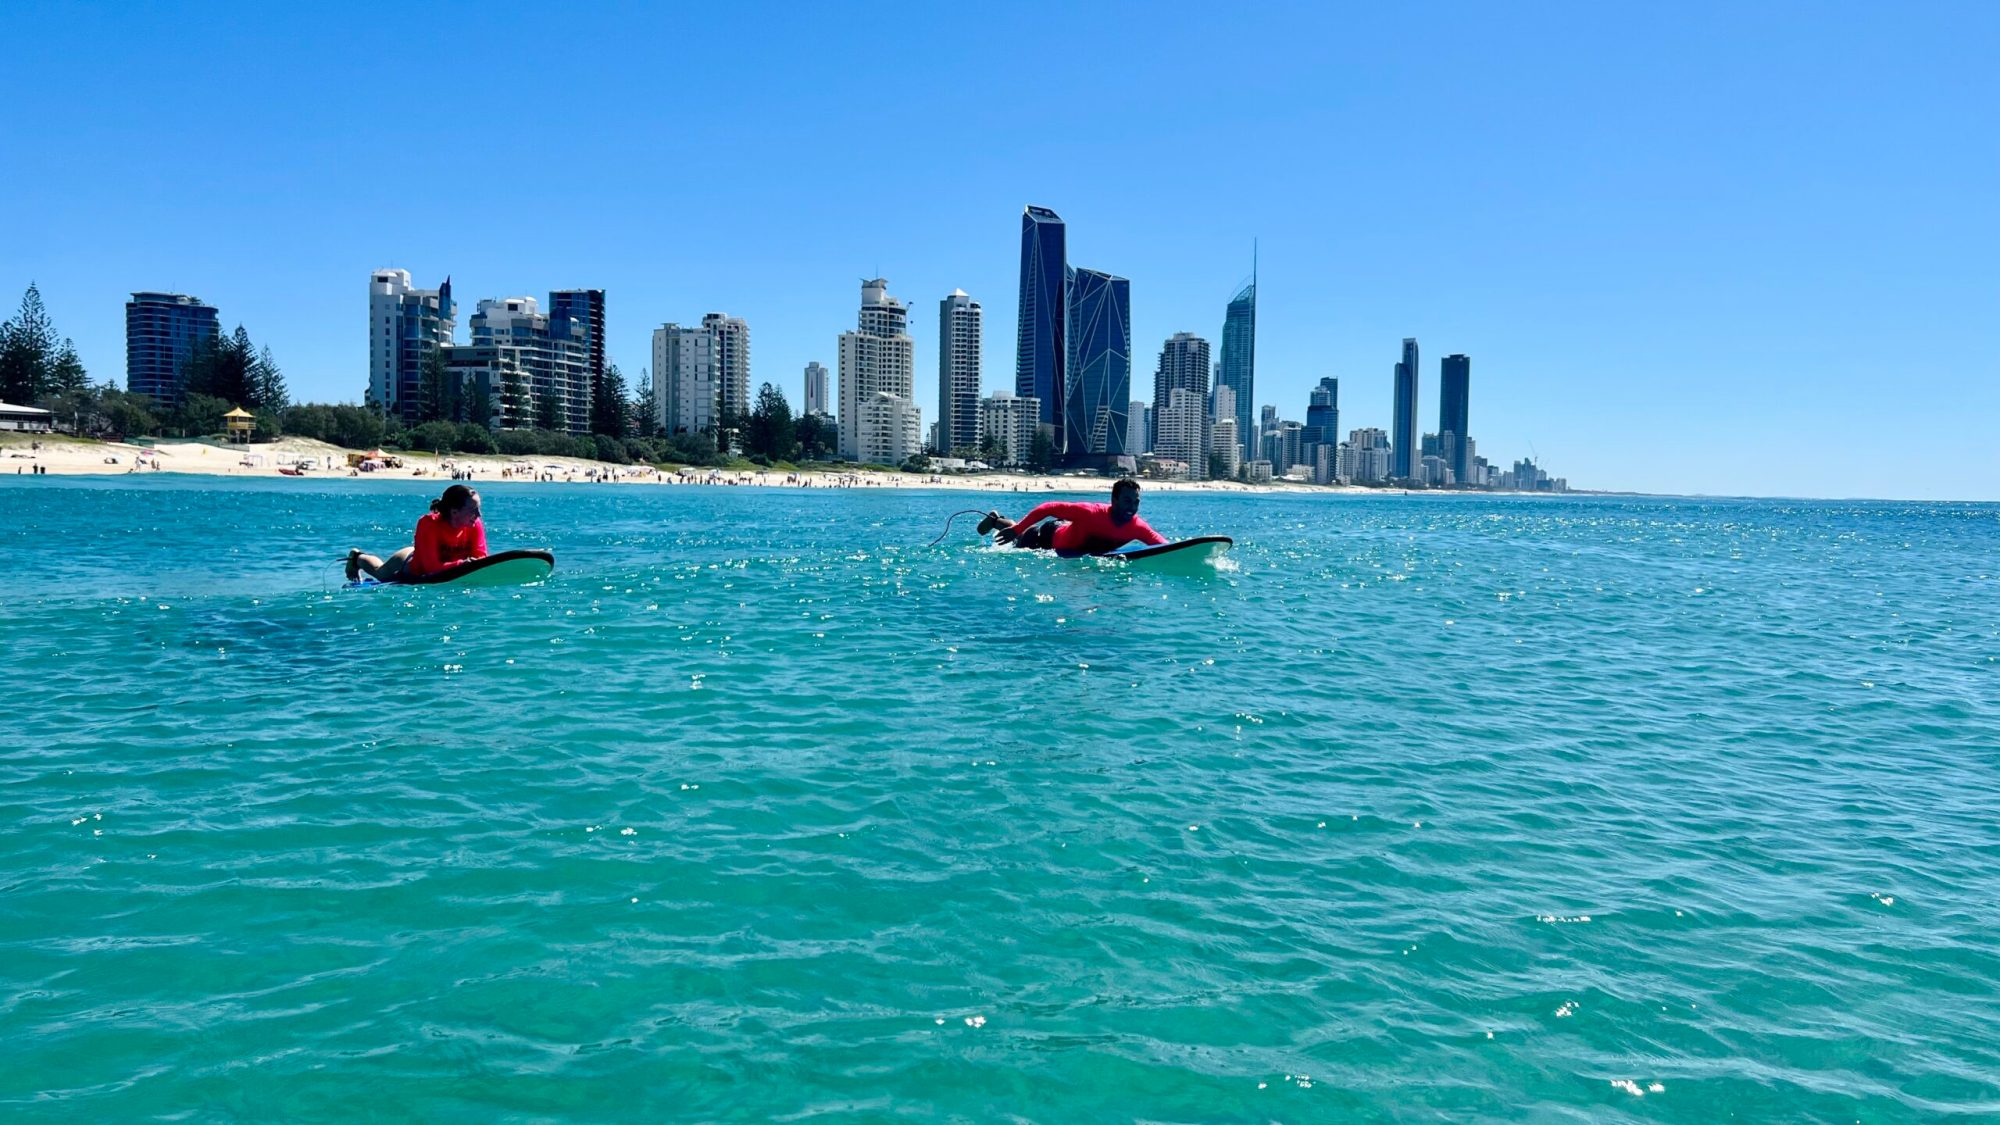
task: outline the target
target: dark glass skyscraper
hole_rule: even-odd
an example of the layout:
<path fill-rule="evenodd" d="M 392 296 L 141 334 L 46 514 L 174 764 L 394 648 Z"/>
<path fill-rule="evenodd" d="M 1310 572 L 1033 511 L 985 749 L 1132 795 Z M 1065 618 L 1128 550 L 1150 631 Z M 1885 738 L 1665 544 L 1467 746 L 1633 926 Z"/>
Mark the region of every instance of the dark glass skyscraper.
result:
<path fill-rule="evenodd" d="M 1312 451 L 1322 444 L 1337 445 L 1340 439 L 1338 435 L 1339 426 L 1338 381 L 1331 377 L 1323 377 L 1309 395 L 1309 403 L 1302 435 L 1303 457 L 1309 463 L 1314 459 Z"/>
<path fill-rule="evenodd" d="M 1469 355 L 1453 354 L 1442 358 L 1441 369 L 1439 436 L 1450 434 L 1456 439 L 1445 449 L 1456 480 L 1465 483 L 1470 459 L 1467 455 L 1469 416 Z"/>
<path fill-rule="evenodd" d="M 1078 268 L 1071 272 L 1069 296 L 1071 313 L 1068 328 L 1067 384 L 1064 395 L 1064 431 L 1067 437 L 1066 460 L 1074 465 L 1130 453 L 1131 350 L 1129 280 L 1096 270 Z"/>
<path fill-rule="evenodd" d="M 605 366 L 605 291 L 601 289 L 551 291 L 549 315 L 552 331 L 566 330 L 567 323 L 574 319 L 583 334 L 581 341 L 585 348 L 590 377 L 594 385 L 603 378 Z"/>
<path fill-rule="evenodd" d="M 1420 468 L 1418 449 L 1418 344 L 1416 338 L 1404 338 L 1402 345 L 1402 361 L 1396 364 L 1394 386 L 1391 476 L 1398 478 L 1414 477 Z"/>
<path fill-rule="evenodd" d="M 1254 437 L 1260 431 L 1251 427 L 1254 393 L 1256 310 L 1256 280 L 1253 266 L 1253 276 L 1228 304 L 1221 340 L 1216 386 L 1233 389 L 1238 436 L 1247 448 L 1256 448 Z"/>
<path fill-rule="evenodd" d="M 196 346 L 219 335 L 218 311 L 194 297 L 181 294 L 135 292 L 127 305 L 127 391 L 148 396 L 162 409 L 177 406 L 181 398 L 183 367 Z"/>
<path fill-rule="evenodd" d="M 1054 428 L 1054 449 L 1060 455 L 1065 449 L 1063 396 L 1066 386 L 1068 295 L 1065 224 L 1053 210 L 1030 205 L 1024 209 L 1021 232 L 1016 387 L 1016 394 L 1040 400 L 1040 422 Z"/>

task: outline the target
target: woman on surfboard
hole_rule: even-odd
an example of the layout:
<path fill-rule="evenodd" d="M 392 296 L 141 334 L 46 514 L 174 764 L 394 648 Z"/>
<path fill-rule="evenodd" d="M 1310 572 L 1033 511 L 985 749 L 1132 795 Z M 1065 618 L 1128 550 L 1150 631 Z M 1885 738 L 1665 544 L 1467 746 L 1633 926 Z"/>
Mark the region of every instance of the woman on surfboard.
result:
<path fill-rule="evenodd" d="M 363 571 L 380 583 L 427 576 L 488 555 L 478 492 L 462 484 L 455 484 L 446 489 L 440 498 L 431 502 L 431 511 L 417 522 L 413 545 L 397 551 L 385 560 L 352 548 L 346 563 L 347 580 L 355 583 Z"/>
<path fill-rule="evenodd" d="M 997 511 L 988 513 L 978 526 L 979 535 L 994 532 L 997 541 L 1028 549 L 1052 549 L 1065 554 L 1090 555 L 1113 551 L 1135 540 L 1152 547 L 1168 541 L 1138 516 L 1141 489 L 1137 481 L 1126 477 L 1112 485 L 1111 504 L 1091 503 L 1047 502 L 1035 507 L 1021 520 L 1012 524 Z"/>

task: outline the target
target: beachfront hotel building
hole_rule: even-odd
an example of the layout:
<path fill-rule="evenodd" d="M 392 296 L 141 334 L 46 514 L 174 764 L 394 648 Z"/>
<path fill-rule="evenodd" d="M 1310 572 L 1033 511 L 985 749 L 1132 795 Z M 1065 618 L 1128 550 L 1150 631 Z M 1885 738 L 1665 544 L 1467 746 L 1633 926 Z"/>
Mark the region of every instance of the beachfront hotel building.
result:
<path fill-rule="evenodd" d="M 914 402 L 914 343 L 907 331 L 907 306 L 888 294 L 886 278 L 864 280 L 857 329 L 841 334 L 838 341 L 839 410 L 838 425 L 840 454 L 852 460 L 896 465 L 921 451 L 921 419 Z"/>
<path fill-rule="evenodd" d="M 1209 399 L 1210 347 L 1207 341 L 1191 333 L 1183 332 L 1171 336 L 1163 346 L 1156 369 L 1153 402 L 1154 423 L 1151 444 L 1154 451 L 1163 455 L 1161 433 L 1166 412 L 1173 402 L 1172 391 L 1183 389 L 1191 392 L 1202 405 L 1205 422 Z M 1207 442 L 1203 440 L 1195 448 L 1205 451 Z"/>
<path fill-rule="evenodd" d="M 1003 390 L 979 401 L 979 444 L 984 445 L 988 436 L 992 436 L 1003 450 L 1000 464 L 1017 465 L 1026 463 L 1030 456 L 1034 435 L 1040 424 L 1040 404 L 1031 398 L 1025 398 Z"/>
<path fill-rule="evenodd" d="M 653 331 L 652 343 L 652 375 L 657 424 L 665 434 L 712 432 L 717 425 L 720 400 L 720 342 L 717 334 L 704 325 L 682 325 L 670 322 Z"/>
<path fill-rule="evenodd" d="M 1063 396 L 1067 387 L 1068 270 L 1066 255 L 1066 228 L 1062 219 L 1049 208 L 1029 206 L 1024 209 L 1021 228 L 1021 255 L 1019 280 L 1015 393 L 1018 398 L 1037 401 L 1041 424 L 1049 428 L 1059 457 L 1066 448 L 1062 427 L 1065 418 Z"/>
<path fill-rule="evenodd" d="M 717 312 L 705 315 L 701 323 L 703 329 L 713 334 L 716 348 L 716 388 L 719 417 L 725 419 L 741 419 L 751 412 L 750 388 L 751 382 L 750 333 L 746 320 Z"/>
<path fill-rule="evenodd" d="M 1274 473 L 1280 476 L 1287 474 L 1296 466 L 1307 463 L 1303 451 L 1303 424 L 1293 420 L 1279 420 L 1268 433 L 1266 443 L 1267 447 L 1265 459 L 1271 462 Z"/>
<path fill-rule="evenodd" d="M 1339 479 L 1358 483 L 1371 484 L 1384 482 L 1390 477 L 1393 466 L 1389 434 L 1378 428 L 1364 428 L 1351 431 L 1348 440 L 1342 448 Z"/>
<path fill-rule="evenodd" d="M 1393 397 L 1391 476 L 1402 479 L 1412 478 L 1420 467 L 1417 411 L 1418 407 L 1418 341 L 1414 338 L 1405 338 L 1402 343 L 1402 360 L 1395 365 Z"/>
<path fill-rule="evenodd" d="M 1103 469 L 1130 455 L 1131 338 L 1129 280 L 1097 270 L 1079 268 L 1071 271 L 1069 282 L 1070 315 L 1063 430 L 1067 440 L 1062 459 L 1065 464 Z"/>
<path fill-rule="evenodd" d="M 590 433 L 593 385 L 585 327 L 572 318 L 558 319 L 541 311 L 537 299 L 523 296 L 480 300 L 470 321 L 473 348 L 491 347 L 496 357 L 504 355 L 505 369 L 515 374 L 503 380 L 502 394 L 510 400 L 503 412 L 512 426 L 530 425 L 574 433 Z"/>
<path fill-rule="evenodd" d="M 1218 385 L 1211 390 L 1209 418 L 1211 428 L 1218 422 L 1224 419 L 1236 420 L 1236 396 L 1234 388 Z M 1244 456 L 1243 436 L 1239 428 L 1232 427 L 1231 439 L 1236 445 L 1234 457 L 1240 463 Z M 1221 439 L 1211 436 L 1210 452 L 1220 451 Z"/>
<path fill-rule="evenodd" d="M 148 396 L 157 407 L 171 408 L 180 404 L 185 364 L 197 347 L 219 336 L 218 310 L 185 293 L 134 292 L 126 306 L 127 364 L 127 391 Z"/>
<path fill-rule="evenodd" d="M 1201 390 L 1175 385 L 1164 398 L 1165 407 L 1156 406 L 1158 432 L 1153 453 L 1156 458 L 1184 463 L 1188 479 L 1206 479 L 1210 434 L 1207 397 Z M 1206 382 L 1207 368 L 1204 356 L 1201 381 Z"/>
<path fill-rule="evenodd" d="M 960 288 L 940 301 L 939 348 L 939 410 L 935 448 L 944 455 L 979 445 L 979 395 L 981 376 L 982 307 Z"/>
<path fill-rule="evenodd" d="M 1242 447 L 1237 438 L 1236 419 L 1233 414 L 1217 417 L 1212 421 L 1211 454 L 1220 460 L 1223 479 L 1234 479 L 1241 474 L 1242 462 L 1241 455 Z"/>
<path fill-rule="evenodd" d="M 370 379 L 367 400 L 377 410 L 400 417 L 407 426 L 419 423 L 423 406 L 423 372 L 430 357 L 440 349 L 452 346 L 455 328 L 455 310 L 449 277 L 435 290 L 416 289 L 406 269 L 374 270 L 369 283 Z"/>
<path fill-rule="evenodd" d="M 549 316 L 551 323 L 558 324 L 574 322 L 577 336 L 584 349 L 586 367 L 594 389 L 602 379 L 606 365 L 605 336 L 605 291 L 601 289 L 552 290 L 549 303 Z"/>
<path fill-rule="evenodd" d="M 820 362 L 808 362 L 804 370 L 804 414 L 809 415 L 831 416 L 831 412 L 828 391 L 829 372 Z"/>

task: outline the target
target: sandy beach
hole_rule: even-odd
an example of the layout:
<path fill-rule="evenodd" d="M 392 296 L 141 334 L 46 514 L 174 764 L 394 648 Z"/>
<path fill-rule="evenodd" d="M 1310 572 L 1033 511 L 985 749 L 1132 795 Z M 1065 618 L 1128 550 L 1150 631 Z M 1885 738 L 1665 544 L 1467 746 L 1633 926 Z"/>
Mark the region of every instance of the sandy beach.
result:
<path fill-rule="evenodd" d="M 615 464 L 572 457 L 394 453 L 401 466 L 364 472 L 348 467 L 350 450 L 312 439 L 286 438 L 275 442 L 226 447 L 200 442 L 164 442 L 156 446 L 78 440 L 60 435 L 0 434 L 0 475 L 107 475 L 162 472 L 283 479 L 421 479 L 702 486 L 758 486 L 832 488 L 938 488 L 1008 492 L 1095 491 L 1106 487 L 1106 478 L 1005 472 L 959 473 L 711 468 Z M 1363 487 L 1279 482 L 1252 484 L 1228 481 L 1146 481 L 1144 487 L 1153 492 L 1375 492 Z"/>

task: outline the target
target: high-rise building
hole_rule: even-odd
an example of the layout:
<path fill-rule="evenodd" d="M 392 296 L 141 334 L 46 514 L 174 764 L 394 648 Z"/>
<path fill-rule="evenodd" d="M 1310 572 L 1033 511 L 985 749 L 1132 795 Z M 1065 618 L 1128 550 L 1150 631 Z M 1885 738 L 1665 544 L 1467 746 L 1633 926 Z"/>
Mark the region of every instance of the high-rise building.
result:
<path fill-rule="evenodd" d="M 749 415 L 753 405 L 750 397 L 751 373 L 750 330 L 743 319 L 717 312 L 704 315 L 701 326 L 716 336 L 718 409 L 722 418 L 739 419 Z"/>
<path fill-rule="evenodd" d="M 1034 435 L 1039 426 L 1039 403 L 1003 390 L 979 401 L 979 444 L 984 445 L 989 436 L 994 437 L 1002 451 L 999 463 L 1009 465 L 1023 464 L 1029 459 Z"/>
<path fill-rule="evenodd" d="M 1253 444 L 1253 436 L 1258 432 L 1251 429 L 1255 384 L 1256 278 L 1254 260 L 1252 277 L 1231 300 L 1227 307 L 1222 336 L 1216 385 L 1230 387 L 1235 393 L 1239 439 L 1247 446 Z"/>
<path fill-rule="evenodd" d="M 1391 443 L 1388 435 L 1377 427 L 1352 430 L 1345 445 L 1340 479 L 1364 483 L 1381 483 L 1390 477 L 1392 470 Z"/>
<path fill-rule="evenodd" d="M 450 416 L 504 430 L 534 427 L 529 375 L 525 367 L 521 349 L 489 343 L 455 344 L 440 349 L 448 382 L 460 397 Z"/>
<path fill-rule="evenodd" d="M 662 432 L 669 434 L 711 432 L 717 427 L 720 402 L 720 335 L 706 325 L 682 325 L 670 322 L 654 331 L 652 373 L 657 421 Z"/>
<path fill-rule="evenodd" d="M 1068 269 L 1066 255 L 1066 227 L 1060 217 L 1047 208 L 1028 206 L 1024 211 L 1021 230 L 1021 253 L 1015 393 L 1017 397 L 1038 399 L 1042 424 L 1051 427 L 1058 455 L 1066 448 L 1061 430 L 1065 414 L 1063 396 L 1067 383 Z"/>
<path fill-rule="evenodd" d="M 804 396 L 804 413 L 808 415 L 818 414 L 824 416 L 831 416 L 830 403 L 828 392 L 828 370 L 816 360 L 808 363 L 804 370 L 805 391 Z"/>
<path fill-rule="evenodd" d="M 1064 405 L 1065 463 L 1109 467 L 1111 459 L 1129 455 L 1129 406 L 1131 390 L 1131 348 L 1129 280 L 1100 271 L 1080 268 L 1072 271 L 1070 281 L 1067 371 Z"/>
<path fill-rule="evenodd" d="M 406 424 L 415 425 L 423 412 L 424 370 L 431 356 L 454 342 L 455 310 L 449 277 L 435 290 L 413 289 L 409 272 L 400 269 L 376 270 L 371 276 L 369 293 L 370 379 L 367 401 L 385 414 L 397 414 Z"/>
<path fill-rule="evenodd" d="M 158 407 L 171 408 L 180 403 L 185 365 L 195 349 L 219 336 L 218 311 L 195 297 L 183 294 L 135 292 L 126 307 L 127 359 L 127 391 L 148 396 Z"/>
<path fill-rule="evenodd" d="M 549 315 L 552 331 L 574 324 L 584 348 L 587 371 L 594 390 L 604 377 L 606 364 L 605 341 L 605 291 L 601 289 L 554 290 L 550 294 Z"/>
<path fill-rule="evenodd" d="M 1170 337 L 1163 345 L 1155 375 L 1151 444 L 1155 452 L 1161 451 L 1160 426 L 1166 411 L 1172 404 L 1172 392 L 1177 389 L 1187 390 L 1194 394 L 1202 406 L 1205 419 L 1209 397 L 1208 381 L 1211 368 L 1208 342 L 1191 333 L 1182 332 Z"/>
<path fill-rule="evenodd" d="M 959 288 L 941 300 L 939 330 L 939 404 L 937 449 L 945 454 L 979 445 L 979 402 L 983 316 L 981 305 Z"/>
<path fill-rule="evenodd" d="M 1453 439 L 1444 456 L 1454 472 L 1455 483 L 1469 483 L 1471 479 L 1468 472 L 1471 446 L 1469 439 L 1469 385 L 1470 363 L 1469 356 L 1462 354 L 1444 356 L 1441 361 L 1439 434 L 1441 438 L 1449 434 Z"/>
<path fill-rule="evenodd" d="M 1166 406 L 1157 410 L 1158 437 L 1154 451 L 1155 458 L 1184 463 L 1188 479 L 1206 479 L 1209 430 L 1206 395 L 1203 390 L 1175 385 L 1164 399 Z M 1204 356 L 1201 373 L 1204 383 L 1208 372 Z"/>
<path fill-rule="evenodd" d="M 654 331 L 652 376 L 657 423 L 666 434 L 716 432 L 718 446 L 734 440 L 734 433 L 717 433 L 725 419 L 740 419 L 750 414 L 750 337 L 746 321 L 720 313 L 708 313 L 697 326 L 669 322 Z M 808 400 L 811 396 L 810 371 L 808 367 Z"/>
<path fill-rule="evenodd" d="M 1129 435 L 1128 440 L 1130 453 L 1136 456 L 1151 452 L 1149 438 L 1151 409 L 1145 402 L 1134 400 L 1129 403 L 1128 414 Z"/>
<path fill-rule="evenodd" d="M 1233 412 L 1212 419 L 1211 454 L 1220 459 L 1224 479 L 1234 479 L 1240 474 L 1242 467 L 1242 447 L 1237 438 L 1236 419 Z"/>
<path fill-rule="evenodd" d="M 509 396 L 525 395 L 525 402 L 516 397 L 508 412 L 518 411 L 535 426 L 582 434 L 590 433 L 592 392 L 584 330 L 572 320 L 553 325 L 550 316 L 539 311 L 538 301 L 530 296 L 480 300 L 471 321 L 472 346 L 510 350 L 507 363 L 521 374 L 523 386 L 501 388 Z"/>
<path fill-rule="evenodd" d="M 1213 385 L 1210 396 L 1211 420 L 1218 420 L 1224 417 L 1235 418 L 1235 393 L 1232 387 Z"/>
<path fill-rule="evenodd" d="M 1235 421 L 1237 417 L 1234 388 L 1218 385 L 1211 391 L 1211 408 L 1209 414 L 1211 427 L 1225 419 Z M 1240 431 L 1232 424 L 1229 440 L 1236 444 L 1234 456 L 1239 465 L 1244 459 L 1245 449 Z M 1211 451 L 1219 449 L 1222 438 L 1211 438 Z"/>
<path fill-rule="evenodd" d="M 1338 430 L 1339 413 L 1338 400 L 1338 380 L 1332 377 L 1323 377 L 1309 393 L 1309 402 L 1302 441 L 1303 447 L 1302 454 L 1305 461 L 1312 464 L 1318 463 L 1316 450 L 1322 446 L 1331 447 L 1338 445 Z"/>
<path fill-rule="evenodd" d="M 913 398 L 913 342 L 907 331 L 907 306 L 888 294 L 886 278 L 864 281 L 857 330 L 844 333 L 839 337 L 839 431 L 841 455 L 864 462 L 899 464 L 921 450 L 921 423 Z"/>
<path fill-rule="evenodd" d="M 1404 338 L 1402 346 L 1402 359 L 1395 367 L 1392 443 L 1392 476 L 1405 479 L 1413 478 L 1420 467 L 1418 449 L 1418 341 L 1414 338 Z"/>
<path fill-rule="evenodd" d="M 1307 463 L 1303 453 L 1303 425 L 1295 420 L 1279 420 L 1271 430 L 1270 455 L 1274 473 L 1281 476 L 1291 472 L 1294 467 Z"/>

